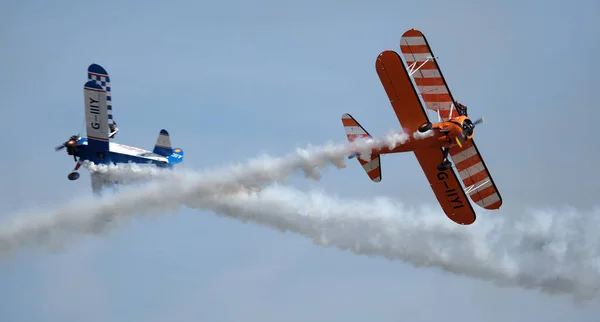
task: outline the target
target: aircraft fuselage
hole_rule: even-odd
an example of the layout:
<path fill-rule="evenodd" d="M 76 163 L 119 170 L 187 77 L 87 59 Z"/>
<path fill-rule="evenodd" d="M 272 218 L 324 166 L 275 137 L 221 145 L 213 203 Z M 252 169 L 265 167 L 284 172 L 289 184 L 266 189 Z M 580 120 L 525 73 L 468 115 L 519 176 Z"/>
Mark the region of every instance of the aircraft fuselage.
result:
<path fill-rule="evenodd" d="M 169 168 L 173 167 L 165 156 L 158 155 L 150 151 L 112 142 L 109 143 L 109 150 L 103 151 L 96 151 L 89 148 L 86 138 L 80 138 L 77 142 L 77 146 L 73 149 L 72 154 L 80 159 L 80 161 L 89 161 L 95 164 L 114 164 L 125 163 L 148 164 L 153 164 L 159 167 Z"/>
<path fill-rule="evenodd" d="M 372 154 L 389 154 L 394 153 L 409 152 L 417 150 L 428 149 L 437 147 L 440 148 L 449 148 L 456 145 L 456 139 L 461 137 L 463 132 L 461 125 L 451 121 L 437 123 L 432 125 L 433 135 L 423 133 L 426 137 L 417 139 L 412 137 L 406 142 L 391 149 L 386 147 L 372 149 Z"/>

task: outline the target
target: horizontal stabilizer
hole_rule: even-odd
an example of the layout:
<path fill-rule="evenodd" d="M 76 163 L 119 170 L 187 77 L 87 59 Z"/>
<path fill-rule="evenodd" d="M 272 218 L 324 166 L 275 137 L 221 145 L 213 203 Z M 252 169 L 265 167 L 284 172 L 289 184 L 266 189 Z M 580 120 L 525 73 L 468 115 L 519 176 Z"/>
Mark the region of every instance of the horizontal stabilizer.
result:
<path fill-rule="evenodd" d="M 356 157 L 363 168 L 372 181 L 377 182 L 381 182 L 381 171 L 380 154 L 372 154 L 368 160 L 364 160 L 359 153 L 356 152 L 349 157 Z M 351 115 L 346 113 L 342 117 L 342 121 L 348 141 L 352 142 L 359 138 L 371 138 L 371 136 Z"/>
<path fill-rule="evenodd" d="M 177 164 L 182 162 L 184 158 L 184 153 L 182 149 L 180 148 L 174 148 L 172 154 L 167 157 L 170 164 Z"/>

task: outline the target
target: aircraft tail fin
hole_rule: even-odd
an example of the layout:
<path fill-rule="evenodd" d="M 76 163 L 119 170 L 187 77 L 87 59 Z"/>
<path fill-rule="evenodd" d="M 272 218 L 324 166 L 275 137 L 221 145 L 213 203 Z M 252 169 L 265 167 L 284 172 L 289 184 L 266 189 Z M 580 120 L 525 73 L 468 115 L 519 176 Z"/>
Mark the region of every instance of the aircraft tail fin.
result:
<path fill-rule="evenodd" d="M 182 162 L 184 157 L 184 151 L 180 148 L 173 148 L 171 144 L 169 133 L 165 129 L 161 129 L 154 148 L 153 153 L 163 156 L 167 157 L 169 164 L 177 164 Z"/>
<path fill-rule="evenodd" d="M 363 159 L 358 152 L 354 152 L 349 158 L 357 157 L 358 162 L 359 162 L 369 177 L 373 182 L 381 182 L 381 163 L 379 154 L 372 154 L 368 160 Z M 342 117 L 342 121 L 348 141 L 352 142 L 359 138 L 373 138 L 351 115 L 346 113 Z"/>
<path fill-rule="evenodd" d="M 167 157 L 169 156 L 173 153 L 173 149 L 171 145 L 171 142 L 169 134 L 164 128 L 160 132 L 158 137 L 154 148 L 153 153 L 163 156 Z"/>

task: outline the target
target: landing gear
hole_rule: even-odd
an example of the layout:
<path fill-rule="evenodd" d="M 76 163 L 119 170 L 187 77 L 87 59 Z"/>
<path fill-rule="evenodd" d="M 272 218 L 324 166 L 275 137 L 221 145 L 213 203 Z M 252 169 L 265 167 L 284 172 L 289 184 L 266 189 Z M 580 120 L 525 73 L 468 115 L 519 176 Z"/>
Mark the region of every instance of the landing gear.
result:
<path fill-rule="evenodd" d="M 71 173 L 70 174 L 69 172 L 68 179 L 72 181 L 77 180 L 80 176 L 80 175 L 77 171 L 80 167 L 82 163 L 83 162 L 78 161 L 75 167 Z"/>
<path fill-rule="evenodd" d="M 75 180 L 77 180 L 80 176 L 81 175 L 77 172 L 74 171 L 72 172 L 68 175 L 68 179 L 72 181 Z"/>
<path fill-rule="evenodd" d="M 428 121 L 418 127 L 418 131 L 422 133 L 429 131 L 432 127 L 432 123 Z"/>
<path fill-rule="evenodd" d="M 448 159 L 449 148 L 443 148 L 443 160 L 437 167 L 438 170 L 440 171 L 444 171 L 451 168 L 452 166 L 451 162 Z"/>

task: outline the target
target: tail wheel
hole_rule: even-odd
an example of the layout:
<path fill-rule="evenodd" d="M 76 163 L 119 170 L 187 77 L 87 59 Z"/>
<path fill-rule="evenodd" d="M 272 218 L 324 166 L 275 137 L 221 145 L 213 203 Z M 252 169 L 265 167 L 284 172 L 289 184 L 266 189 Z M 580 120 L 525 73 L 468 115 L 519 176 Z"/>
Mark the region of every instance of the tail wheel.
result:
<path fill-rule="evenodd" d="M 419 126 L 418 131 L 422 133 L 429 131 L 432 127 L 432 123 L 428 121 Z"/>

